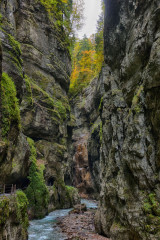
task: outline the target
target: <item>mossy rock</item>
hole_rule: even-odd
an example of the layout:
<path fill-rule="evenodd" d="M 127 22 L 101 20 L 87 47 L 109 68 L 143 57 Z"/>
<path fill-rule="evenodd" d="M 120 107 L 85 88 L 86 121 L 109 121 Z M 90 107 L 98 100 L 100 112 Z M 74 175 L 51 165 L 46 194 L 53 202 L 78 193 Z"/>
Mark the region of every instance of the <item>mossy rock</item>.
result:
<path fill-rule="evenodd" d="M 8 219 L 9 217 L 9 211 L 10 213 L 9 206 L 9 198 L 8 198 L 5 196 L 1 197 L 0 198 L 0 225 L 4 225 Z"/>
<path fill-rule="evenodd" d="M 27 140 L 29 144 L 31 152 L 30 157 L 31 164 L 29 172 L 29 177 L 28 177 L 30 182 L 25 192 L 29 202 L 29 208 L 32 213 L 32 217 L 39 218 L 40 218 L 44 217 L 47 212 L 48 206 L 49 197 L 49 193 L 46 185 L 45 184 L 43 172 L 44 170 L 44 165 L 42 164 L 39 165 L 38 166 L 36 157 L 37 157 L 36 149 L 33 140 L 29 138 L 27 138 Z"/>
<path fill-rule="evenodd" d="M 43 108 L 51 114 L 52 119 L 56 121 L 58 123 L 60 120 L 61 124 L 67 117 L 67 108 L 69 112 L 69 109 L 68 104 L 66 104 L 66 100 L 63 101 L 60 99 L 55 98 L 54 96 L 52 97 L 45 91 L 39 86 L 35 83 L 37 82 L 27 76 L 25 76 L 26 88 L 26 99 L 32 108 L 34 107 L 34 104 L 41 106 Z M 65 101 L 65 105 L 64 103 Z M 65 106 L 66 105 L 66 108 Z"/>
<path fill-rule="evenodd" d="M 16 124 L 17 128 L 20 129 L 21 125 L 20 114 L 19 103 L 17 98 L 17 94 L 16 90 L 15 85 L 11 77 L 9 77 L 7 73 L 3 72 L 2 76 L 1 85 L 1 89 L 0 89 L 2 97 L 2 135 L 4 138 L 7 137 L 8 134 L 10 130 L 12 124 Z"/>
<path fill-rule="evenodd" d="M 57 208 L 70 208 L 74 206 L 75 204 L 80 203 L 80 199 L 78 194 L 78 190 L 75 188 L 74 187 L 65 185 L 64 181 L 61 179 L 57 179 L 54 184 L 53 189 L 54 189 L 55 199 L 56 203 L 55 203 Z M 57 197 L 58 195 L 58 199 Z"/>
<path fill-rule="evenodd" d="M 22 235 L 25 240 L 27 236 L 27 231 L 29 224 L 28 215 L 27 211 L 28 205 L 29 203 L 27 198 L 24 192 L 20 190 L 19 189 L 16 193 L 16 207 L 17 219 L 20 224 L 21 224 L 22 228 Z"/>

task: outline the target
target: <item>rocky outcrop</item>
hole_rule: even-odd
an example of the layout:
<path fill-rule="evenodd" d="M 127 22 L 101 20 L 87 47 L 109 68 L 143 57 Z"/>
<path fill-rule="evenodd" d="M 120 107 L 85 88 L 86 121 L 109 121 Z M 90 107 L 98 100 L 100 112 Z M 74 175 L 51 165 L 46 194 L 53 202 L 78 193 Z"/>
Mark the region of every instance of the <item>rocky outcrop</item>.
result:
<path fill-rule="evenodd" d="M 0 196 L 0 240 L 12 239 L 15 240 L 19 239 L 21 240 L 28 239 L 28 235 L 27 230 L 29 223 L 27 213 L 27 209 L 28 201 L 24 193 L 20 191 L 18 191 L 16 195 L 8 196 Z"/>
<path fill-rule="evenodd" d="M 64 37 L 66 35 L 62 29 L 58 31 L 54 23 L 54 20 L 50 18 L 48 13 L 44 6 L 38 1 L 1 1 L 1 28 L 0 32 L 1 40 L 1 72 L 5 73 L 10 79 L 11 83 L 14 82 L 16 105 L 13 110 L 20 107 L 20 116 L 18 115 L 17 119 L 12 119 L 12 113 L 6 113 L 6 119 L 9 119 L 8 126 L 5 125 L 5 119 L 2 119 L 2 128 L 0 148 L 1 155 L 0 156 L 0 169 L 2 169 L 0 176 L 0 181 L 8 183 L 18 183 L 23 181 L 27 177 L 30 163 L 29 159 L 30 151 L 26 136 L 32 138 L 35 142 L 39 161 L 45 165 L 45 178 L 47 183 L 52 185 L 57 176 L 63 178 L 65 170 L 64 164 L 67 158 L 67 122 L 70 117 L 70 109 L 68 101 L 67 92 L 69 87 L 70 65 L 70 57 Z M 6 103 L 2 101 L 2 116 L 8 107 L 3 105 Z M 3 85 L 1 90 L 7 91 Z"/>
<path fill-rule="evenodd" d="M 72 113 L 74 116 L 74 126 L 72 132 L 72 140 L 69 144 L 70 161 L 70 165 L 72 169 L 70 171 L 73 175 L 73 184 L 78 188 L 80 193 L 84 196 L 97 197 L 97 194 L 100 190 L 99 168 L 100 158 L 100 142 L 101 122 L 100 115 L 102 98 L 104 90 L 103 86 L 104 70 L 103 74 L 100 75 L 99 78 L 95 78 L 87 88 L 85 89 L 73 99 L 71 101 L 71 105 Z"/>
<path fill-rule="evenodd" d="M 100 171 L 101 187 L 99 208 L 96 215 L 96 227 L 98 232 L 114 239 L 122 240 L 160 239 L 160 225 L 159 221 L 160 213 L 160 200 L 159 189 L 160 191 L 159 166 L 159 88 L 160 64 L 159 60 L 160 54 L 160 42 L 159 19 L 160 10 L 159 1 L 152 1 L 148 0 L 142 1 L 130 1 L 106 0 L 105 24 L 104 33 L 106 72 L 104 83 L 105 92 L 103 98 L 101 114 L 102 124 L 102 139 L 100 163 Z"/>
<path fill-rule="evenodd" d="M 59 209 L 63 209 L 72 208 L 75 204 L 80 203 L 80 199 L 78 191 L 76 188 L 70 186 L 66 186 L 62 181 L 62 183 L 58 182 L 60 183 L 56 183 L 53 188 L 49 187 L 50 191 L 49 191 L 51 196 L 50 199 L 51 199 L 49 205 L 49 213 L 52 210 Z"/>

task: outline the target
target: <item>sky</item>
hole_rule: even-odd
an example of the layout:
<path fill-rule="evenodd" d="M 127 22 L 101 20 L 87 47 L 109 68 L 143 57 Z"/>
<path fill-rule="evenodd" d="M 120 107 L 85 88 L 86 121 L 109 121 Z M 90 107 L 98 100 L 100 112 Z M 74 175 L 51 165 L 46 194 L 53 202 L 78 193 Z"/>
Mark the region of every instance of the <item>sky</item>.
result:
<path fill-rule="evenodd" d="M 84 17 L 85 17 L 84 21 L 84 25 L 82 29 L 78 32 L 78 37 L 81 38 L 86 34 L 88 38 L 89 37 L 94 33 L 95 33 L 96 29 L 96 27 L 99 14 L 100 16 L 101 10 L 101 0 L 84 0 L 85 4 L 84 9 Z"/>

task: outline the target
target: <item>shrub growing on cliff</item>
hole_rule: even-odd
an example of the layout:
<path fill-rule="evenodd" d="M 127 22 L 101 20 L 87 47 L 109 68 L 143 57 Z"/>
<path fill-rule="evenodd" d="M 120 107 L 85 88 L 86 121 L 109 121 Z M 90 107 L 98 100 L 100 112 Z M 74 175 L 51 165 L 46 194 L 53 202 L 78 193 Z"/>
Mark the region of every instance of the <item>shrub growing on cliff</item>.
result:
<path fill-rule="evenodd" d="M 9 215 L 9 200 L 8 198 L 4 196 L 4 198 L 3 196 L 0 200 L 0 225 L 1 225 L 5 224 L 7 219 L 8 219 Z"/>
<path fill-rule="evenodd" d="M 29 201 L 29 207 L 33 209 L 34 212 L 37 217 L 41 217 L 42 215 L 42 211 L 47 208 L 48 204 L 49 196 L 48 190 L 45 184 L 43 173 L 44 168 L 42 167 L 44 166 L 39 167 L 37 166 L 36 159 L 36 150 L 34 145 L 34 141 L 31 139 L 29 138 L 27 139 L 30 146 L 31 154 L 30 158 L 31 164 L 29 172 L 29 177 L 30 183 L 27 189 L 26 190 L 26 194 Z"/>
<path fill-rule="evenodd" d="M 20 223 L 22 227 L 22 237 L 23 235 L 24 239 L 26 239 L 27 231 L 27 229 L 29 225 L 28 214 L 27 215 L 28 200 L 24 192 L 20 190 L 19 189 L 16 193 L 16 206 L 17 218 Z"/>
<path fill-rule="evenodd" d="M 82 0 L 39 0 L 41 3 L 46 9 L 48 13 L 51 20 L 53 20 L 55 27 L 57 27 L 59 29 L 65 29 L 65 32 L 67 36 L 68 36 L 70 41 L 67 43 L 71 43 L 74 38 L 75 34 L 75 31 L 80 29 L 83 25 L 83 19 L 84 1 Z"/>
<path fill-rule="evenodd" d="M 72 0 L 40 0 L 41 4 L 45 7 L 48 12 L 50 17 L 57 20 L 56 21 L 55 24 L 60 27 L 64 25 L 68 27 L 69 27 L 70 23 L 70 15 L 72 7 Z M 65 16 L 65 20 L 64 22 L 64 18 Z"/>
<path fill-rule="evenodd" d="M 9 77 L 7 73 L 3 72 L 2 76 L 1 85 L 1 90 L 0 88 L 1 94 L 2 113 L 2 136 L 5 137 L 6 137 L 10 129 L 11 125 L 11 124 L 15 123 L 20 129 L 20 113 L 18 100 L 16 96 L 17 95 L 15 85 L 12 79 L 12 78 Z"/>

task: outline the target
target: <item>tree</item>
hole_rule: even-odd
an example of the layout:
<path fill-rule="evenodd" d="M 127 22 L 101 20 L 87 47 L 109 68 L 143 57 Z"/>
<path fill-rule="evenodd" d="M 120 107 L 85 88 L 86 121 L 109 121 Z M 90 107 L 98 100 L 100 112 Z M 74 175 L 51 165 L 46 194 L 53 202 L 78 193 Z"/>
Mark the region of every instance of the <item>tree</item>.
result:
<path fill-rule="evenodd" d="M 76 32 L 77 31 L 81 29 L 83 25 L 83 21 L 84 17 L 83 15 L 84 11 L 84 0 L 73 0 L 72 11 L 70 19 L 71 23 L 71 29 L 70 36 L 74 38 L 75 38 Z"/>
<path fill-rule="evenodd" d="M 31 165 L 29 171 L 29 176 L 28 178 L 30 182 L 26 190 L 26 195 L 28 199 L 29 203 L 29 207 L 30 207 L 34 210 L 34 214 L 38 217 L 44 216 L 43 215 L 43 210 L 48 208 L 49 193 L 48 190 L 45 184 L 43 173 L 44 167 L 43 165 L 38 166 L 37 164 L 36 155 L 36 149 L 34 145 L 34 141 L 32 139 L 28 138 L 27 139 L 27 140 L 29 144 L 31 153 L 30 157 Z"/>
<path fill-rule="evenodd" d="M 97 76 L 101 70 L 103 62 L 104 62 L 103 49 L 104 44 L 103 43 L 103 37 L 104 15 L 104 5 L 102 0 L 102 9 L 101 13 L 97 22 L 97 28 L 96 33 L 91 35 L 88 39 L 86 35 L 84 35 L 82 40 L 78 39 L 74 42 L 72 52 L 72 71 L 71 78 L 70 91 L 70 95 L 73 96 L 80 92 L 85 87 L 89 84 L 91 80 Z"/>
<path fill-rule="evenodd" d="M 64 29 L 66 34 L 69 39 L 68 43 L 70 43 L 72 44 L 75 39 L 76 31 L 80 29 L 83 25 L 83 16 L 84 4 L 84 0 L 40 0 L 41 4 L 45 7 L 48 12 L 50 19 L 54 21 L 53 22 L 56 27 L 61 29 L 62 28 Z"/>

